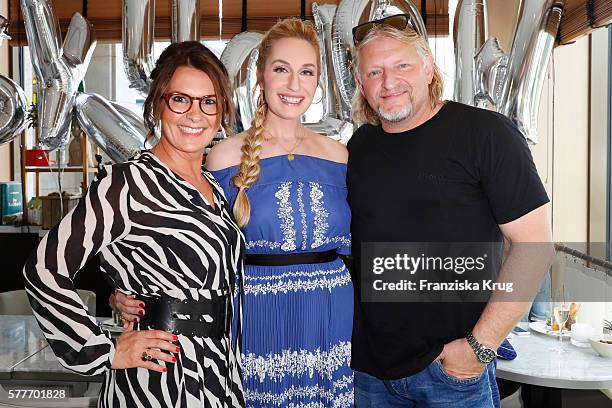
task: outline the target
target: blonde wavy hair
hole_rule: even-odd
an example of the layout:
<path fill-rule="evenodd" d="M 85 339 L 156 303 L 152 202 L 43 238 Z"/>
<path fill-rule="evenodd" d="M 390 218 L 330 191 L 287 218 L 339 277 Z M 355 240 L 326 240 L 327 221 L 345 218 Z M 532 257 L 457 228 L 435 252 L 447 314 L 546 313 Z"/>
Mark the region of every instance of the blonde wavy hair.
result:
<path fill-rule="evenodd" d="M 316 55 L 317 83 L 320 75 L 320 52 L 319 41 L 316 30 L 312 23 L 295 18 L 287 18 L 279 21 L 265 34 L 258 48 L 259 54 L 257 65 L 257 81 L 260 88 L 260 93 L 257 103 L 257 109 L 249 130 L 245 131 L 245 137 L 241 150 L 242 154 L 238 172 L 232 179 L 233 183 L 239 190 L 234 204 L 233 211 L 236 222 L 242 228 L 249 223 L 251 208 L 246 191 L 258 179 L 260 172 L 260 155 L 264 141 L 264 123 L 267 115 L 268 109 L 263 90 L 263 77 L 265 65 L 271 49 L 275 41 L 287 38 L 295 38 L 307 41 L 314 48 Z"/>
<path fill-rule="evenodd" d="M 418 53 L 423 60 L 424 64 L 427 64 L 429 58 L 432 54 L 428 42 L 409 26 L 402 30 L 386 25 L 377 25 L 369 31 L 361 42 L 356 47 L 352 64 L 353 72 L 356 78 L 360 78 L 359 63 L 359 53 L 366 45 L 375 39 L 382 37 L 387 37 L 395 39 L 408 45 L 414 45 Z M 358 127 L 366 123 L 374 125 L 380 124 L 379 114 L 372 109 L 360 91 L 356 88 L 352 102 L 352 117 L 355 124 Z M 433 66 L 433 75 L 431 83 L 429 85 L 429 98 L 432 109 L 441 102 L 443 90 L 443 79 L 440 71 L 434 61 Z"/>

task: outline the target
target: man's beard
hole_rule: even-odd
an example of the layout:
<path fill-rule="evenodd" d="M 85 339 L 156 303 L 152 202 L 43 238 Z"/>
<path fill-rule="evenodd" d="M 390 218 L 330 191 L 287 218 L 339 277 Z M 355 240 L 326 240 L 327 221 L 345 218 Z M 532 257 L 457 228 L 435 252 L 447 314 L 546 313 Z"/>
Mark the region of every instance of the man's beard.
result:
<path fill-rule="evenodd" d="M 385 112 L 379 105 L 378 114 L 379 118 L 383 121 L 390 123 L 398 123 L 410 117 L 412 113 L 413 109 L 413 105 L 409 102 L 407 105 L 400 110 L 395 112 Z"/>

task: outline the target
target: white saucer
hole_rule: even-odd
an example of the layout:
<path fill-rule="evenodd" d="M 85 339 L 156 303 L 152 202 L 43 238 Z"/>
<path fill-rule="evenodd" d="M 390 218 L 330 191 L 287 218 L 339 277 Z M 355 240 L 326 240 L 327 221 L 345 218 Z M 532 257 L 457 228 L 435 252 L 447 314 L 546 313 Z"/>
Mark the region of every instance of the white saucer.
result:
<path fill-rule="evenodd" d="M 544 334 L 555 337 L 559 336 L 559 331 L 553 331 L 550 326 L 546 325 L 546 322 L 540 321 L 539 321 L 529 323 L 529 328 L 534 331 L 539 333 Z M 564 330 L 561 337 L 566 338 L 571 337 L 571 332 L 568 330 Z"/>

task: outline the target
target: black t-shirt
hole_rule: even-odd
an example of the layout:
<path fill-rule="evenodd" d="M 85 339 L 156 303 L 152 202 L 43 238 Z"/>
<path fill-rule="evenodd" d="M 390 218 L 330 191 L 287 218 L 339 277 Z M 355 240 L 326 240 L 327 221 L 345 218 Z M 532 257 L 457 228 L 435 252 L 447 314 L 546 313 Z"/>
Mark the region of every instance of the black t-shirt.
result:
<path fill-rule="evenodd" d="M 380 126 L 364 125 L 357 130 L 348 145 L 349 153 L 347 176 L 348 198 L 352 213 L 352 248 L 355 259 L 353 278 L 356 295 L 352 347 L 352 368 L 385 379 L 398 379 L 420 372 L 441 353 L 444 344 L 467 335 L 475 325 L 485 305 L 481 303 L 403 303 L 361 302 L 360 251 L 362 242 L 503 242 L 499 225 L 510 222 L 549 202 L 524 138 L 513 124 L 503 115 L 453 102 L 447 102 L 435 116 L 423 124 L 409 131 L 393 134 L 384 132 Z"/>

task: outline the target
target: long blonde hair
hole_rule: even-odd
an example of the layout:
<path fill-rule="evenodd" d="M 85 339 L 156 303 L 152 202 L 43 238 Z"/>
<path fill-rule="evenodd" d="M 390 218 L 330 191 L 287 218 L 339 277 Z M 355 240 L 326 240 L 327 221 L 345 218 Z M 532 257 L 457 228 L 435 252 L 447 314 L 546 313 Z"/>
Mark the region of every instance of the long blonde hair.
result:
<path fill-rule="evenodd" d="M 260 171 L 260 155 L 264 141 L 264 123 L 267 115 L 268 109 L 263 90 L 263 76 L 266 60 L 275 41 L 286 38 L 295 38 L 307 41 L 316 50 L 317 82 L 320 74 L 320 53 L 319 40 L 315 29 L 312 23 L 295 18 L 288 18 L 278 22 L 265 34 L 258 48 L 259 54 L 257 65 L 257 78 L 260 89 L 256 112 L 251 124 L 251 128 L 245 132 L 245 138 L 241 149 L 242 153 L 238 174 L 233 177 L 232 182 L 239 190 L 234 204 L 233 211 L 236 222 L 242 228 L 249 222 L 251 207 L 246 191 L 258 179 Z"/>
<path fill-rule="evenodd" d="M 414 45 L 418 53 L 425 64 L 432 53 L 427 41 L 409 26 L 402 30 L 386 25 L 377 25 L 369 31 L 361 42 L 356 47 L 352 64 L 354 75 L 358 78 L 360 77 L 359 64 L 359 53 L 361 49 L 376 38 L 383 37 L 387 37 L 395 39 L 408 45 Z M 366 123 L 374 125 L 380 124 L 378 113 L 373 110 L 368 103 L 359 90 L 356 90 L 353 97 L 352 104 L 352 117 L 355 124 L 358 127 Z M 443 90 L 443 79 L 440 71 L 434 61 L 432 68 L 433 72 L 432 82 L 429 85 L 429 95 L 430 103 L 432 110 L 441 101 Z"/>

